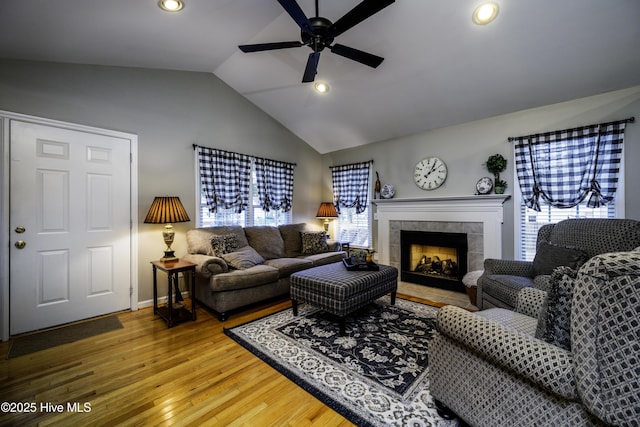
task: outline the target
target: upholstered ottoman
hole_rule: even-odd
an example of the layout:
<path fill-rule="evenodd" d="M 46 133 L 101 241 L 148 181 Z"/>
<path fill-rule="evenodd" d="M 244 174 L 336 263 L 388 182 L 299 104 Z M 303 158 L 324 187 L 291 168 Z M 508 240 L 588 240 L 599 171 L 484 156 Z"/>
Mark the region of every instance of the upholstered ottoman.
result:
<path fill-rule="evenodd" d="M 398 272 L 394 266 L 379 265 L 379 271 L 348 271 L 342 262 L 338 262 L 309 269 L 294 273 L 290 277 L 290 293 L 292 302 L 293 314 L 297 316 L 298 312 L 298 302 L 306 302 L 340 318 L 340 334 L 345 335 L 345 317 L 354 311 L 367 305 L 387 293 L 391 293 L 391 304 L 395 304 Z"/>

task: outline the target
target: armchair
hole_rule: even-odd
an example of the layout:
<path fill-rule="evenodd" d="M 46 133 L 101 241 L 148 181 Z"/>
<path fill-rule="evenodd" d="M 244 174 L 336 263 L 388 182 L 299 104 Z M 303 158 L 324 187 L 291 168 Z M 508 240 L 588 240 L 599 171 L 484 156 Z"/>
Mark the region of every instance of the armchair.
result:
<path fill-rule="evenodd" d="M 550 293 L 528 287 L 519 293 L 516 311 L 494 308 L 472 313 L 455 306 L 446 306 L 440 309 L 437 320 L 438 332 L 429 344 L 431 393 L 441 413 L 451 411 L 473 426 L 517 425 L 522 426 L 563 426 L 636 425 L 640 417 L 640 377 L 638 353 L 640 346 L 640 329 L 637 324 L 640 311 L 640 251 L 600 254 L 583 265 L 577 273 L 569 274 L 570 269 L 560 268 L 552 275 Z M 571 330 L 566 343 L 553 334 L 544 333 L 555 329 Z M 569 313 L 569 319 L 562 316 L 562 312 Z"/>
<path fill-rule="evenodd" d="M 537 238 L 536 255 L 533 261 L 486 259 L 484 263 L 484 272 L 477 282 L 477 306 L 481 309 L 496 307 L 514 310 L 518 293 L 522 288 L 531 287 L 547 290 L 549 277 L 554 268 L 558 266 L 568 266 L 577 269 L 587 260 L 598 254 L 620 251 L 628 251 L 640 245 L 640 221 L 628 219 L 568 219 L 555 224 L 549 224 L 540 228 Z"/>

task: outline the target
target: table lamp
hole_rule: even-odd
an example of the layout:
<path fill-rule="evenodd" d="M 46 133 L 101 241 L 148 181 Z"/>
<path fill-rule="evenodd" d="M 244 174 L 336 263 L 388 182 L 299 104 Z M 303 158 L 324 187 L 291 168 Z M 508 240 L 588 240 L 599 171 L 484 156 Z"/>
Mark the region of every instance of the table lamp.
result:
<path fill-rule="evenodd" d="M 171 244 L 173 243 L 175 234 L 171 223 L 184 222 L 191 221 L 180 201 L 179 197 L 172 197 L 167 196 L 163 197 L 155 197 L 155 198 L 143 223 L 158 224 L 165 224 L 165 228 L 162 233 L 164 242 L 167 246 L 164 252 L 164 257 L 159 260 L 163 262 L 176 262 L 178 259 L 171 248 Z"/>
<path fill-rule="evenodd" d="M 325 233 L 328 233 L 329 224 L 329 220 L 332 219 L 338 218 L 338 214 L 335 207 L 333 203 L 329 202 L 322 202 L 316 214 L 316 218 L 320 219 L 324 219 L 324 225 Z"/>

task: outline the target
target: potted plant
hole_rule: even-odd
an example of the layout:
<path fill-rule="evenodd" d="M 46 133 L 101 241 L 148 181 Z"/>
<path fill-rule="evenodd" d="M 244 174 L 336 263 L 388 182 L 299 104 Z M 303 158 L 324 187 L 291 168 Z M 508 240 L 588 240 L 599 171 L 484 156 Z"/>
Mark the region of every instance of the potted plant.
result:
<path fill-rule="evenodd" d="M 503 194 L 507 185 L 506 181 L 500 179 L 500 173 L 506 169 L 507 164 L 507 160 L 500 154 L 494 154 L 488 158 L 486 164 L 488 171 L 494 175 L 494 190 L 496 194 Z"/>

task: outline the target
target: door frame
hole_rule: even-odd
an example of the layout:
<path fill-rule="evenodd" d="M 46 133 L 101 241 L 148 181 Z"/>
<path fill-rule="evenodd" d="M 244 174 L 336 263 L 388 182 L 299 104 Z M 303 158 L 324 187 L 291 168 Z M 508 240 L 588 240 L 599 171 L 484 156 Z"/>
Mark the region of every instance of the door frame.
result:
<path fill-rule="evenodd" d="M 10 223 L 9 219 L 10 203 L 10 128 L 9 124 L 10 120 L 18 120 L 31 123 L 125 139 L 130 141 L 131 147 L 130 178 L 130 231 L 131 235 L 130 246 L 131 253 L 130 266 L 130 309 L 135 312 L 138 308 L 138 135 L 61 121 L 0 110 L 0 164 L 2 164 L 2 173 L 0 177 L 0 187 L 1 191 L 0 204 L 0 228 L 6 232 L 0 233 L 0 341 L 7 341 L 10 337 L 10 279 L 9 275 L 10 257 Z"/>

